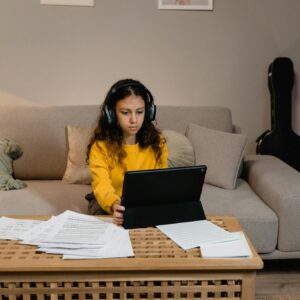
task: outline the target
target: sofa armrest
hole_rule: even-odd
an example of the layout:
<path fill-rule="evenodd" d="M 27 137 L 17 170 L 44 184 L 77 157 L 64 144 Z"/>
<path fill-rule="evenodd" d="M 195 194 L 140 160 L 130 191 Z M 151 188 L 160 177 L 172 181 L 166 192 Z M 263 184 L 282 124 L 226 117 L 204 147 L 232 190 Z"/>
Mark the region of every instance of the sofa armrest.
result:
<path fill-rule="evenodd" d="M 282 251 L 300 251 L 300 238 L 299 234 L 300 230 L 300 220 L 299 216 L 300 212 L 300 174 L 298 171 L 276 157 L 268 155 L 246 155 L 244 162 L 244 176 L 251 187 L 260 198 L 276 213 L 279 220 L 278 237 L 278 249 Z"/>

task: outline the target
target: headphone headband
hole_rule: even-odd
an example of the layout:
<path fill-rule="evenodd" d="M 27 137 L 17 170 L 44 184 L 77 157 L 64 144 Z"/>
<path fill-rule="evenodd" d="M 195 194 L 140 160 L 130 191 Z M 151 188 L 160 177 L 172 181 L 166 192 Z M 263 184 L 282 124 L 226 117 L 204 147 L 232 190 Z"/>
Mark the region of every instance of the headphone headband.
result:
<path fill-rule="evenodd" d="M 121 84 L 114 84 L 116 85 L 112 87 L 110 91 L 111 93 L 115 93 L 120 89 L 127 87 L 134 86 L 139 87 L 143 89 L 148 93 L 150 92 L 148 90 L 142 83 L 133 81 L 131 82 L 129 82 Z"/>

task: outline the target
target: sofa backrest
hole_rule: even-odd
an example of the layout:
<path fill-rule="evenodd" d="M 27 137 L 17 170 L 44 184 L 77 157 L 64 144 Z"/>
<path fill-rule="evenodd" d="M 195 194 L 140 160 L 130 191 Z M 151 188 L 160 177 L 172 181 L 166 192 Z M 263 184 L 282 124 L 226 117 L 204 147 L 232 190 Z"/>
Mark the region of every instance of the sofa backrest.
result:
<path fill-rule="evenodd" d="M 66 166 L 67 158 L 66 125 L 72 125 L 83 127 L 95 127 L 99 112 L 99 105 L 84 105 L 82 106 L 59 106 L 55 107 L 23 106 L 0 106 L 0 138 L 8 138 L 13 140 L 19 144 L 24 152 L 23 156 L 14 162 L 14 171 L 16 178 L 23 179 L 62 179 Z M 157 121 L 161 129 L 176 130 L 184 134 L 189 123 L 193 123 L 214 129 L 228 132 L 232 132 L 232 124 L 231 113 L 228 108 L 220 107 L 189 107 L 159 106 L 157 109 Z"/>
<path fill-rule="evenodd" d="M 168 129 L 177 131 L 185 134 L 187 128 L 190 123 L 196 124 L 213 129 L 228 132 L 232 132 L 233 128 L 231 112 L 228 108 L 220 107 L 201 107 L 167 106 L 159 106 L 157 110 L 157 121 L 159 128 L 164 129 Z"/>

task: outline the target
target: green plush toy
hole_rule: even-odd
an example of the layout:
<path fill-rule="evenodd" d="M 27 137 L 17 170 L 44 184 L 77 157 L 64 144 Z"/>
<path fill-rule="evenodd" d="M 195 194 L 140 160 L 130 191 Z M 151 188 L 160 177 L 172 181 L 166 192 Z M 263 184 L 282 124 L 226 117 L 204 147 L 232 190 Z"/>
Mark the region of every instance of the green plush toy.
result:
<path fill-rule="evenodd" d="M 18 144 L 11 140 L 4 138 L 0 138 L 0 191 L 5 191 L 15 189 L 21 189 L 27 186 L 23 181 L 13 178 L 13 166 L 12 161 L 22 156 L 23 153 L 21 148 Z"/>

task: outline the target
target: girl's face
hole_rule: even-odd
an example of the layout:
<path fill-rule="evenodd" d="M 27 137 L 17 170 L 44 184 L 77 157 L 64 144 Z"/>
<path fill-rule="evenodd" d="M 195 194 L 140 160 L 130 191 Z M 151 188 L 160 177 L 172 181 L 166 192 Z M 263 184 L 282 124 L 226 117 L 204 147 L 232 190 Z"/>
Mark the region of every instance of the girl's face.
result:
<path fill-rule="evenodd" d="M 116 116 L 120 127 L 123 133 L 123 139 L 126 144 L 136 144 L 136 135 L 142 126 L 144 121 L 145 115 L 145 102 L 141 96 L 131 95 L 119 101 L 116 104 Z"/>

